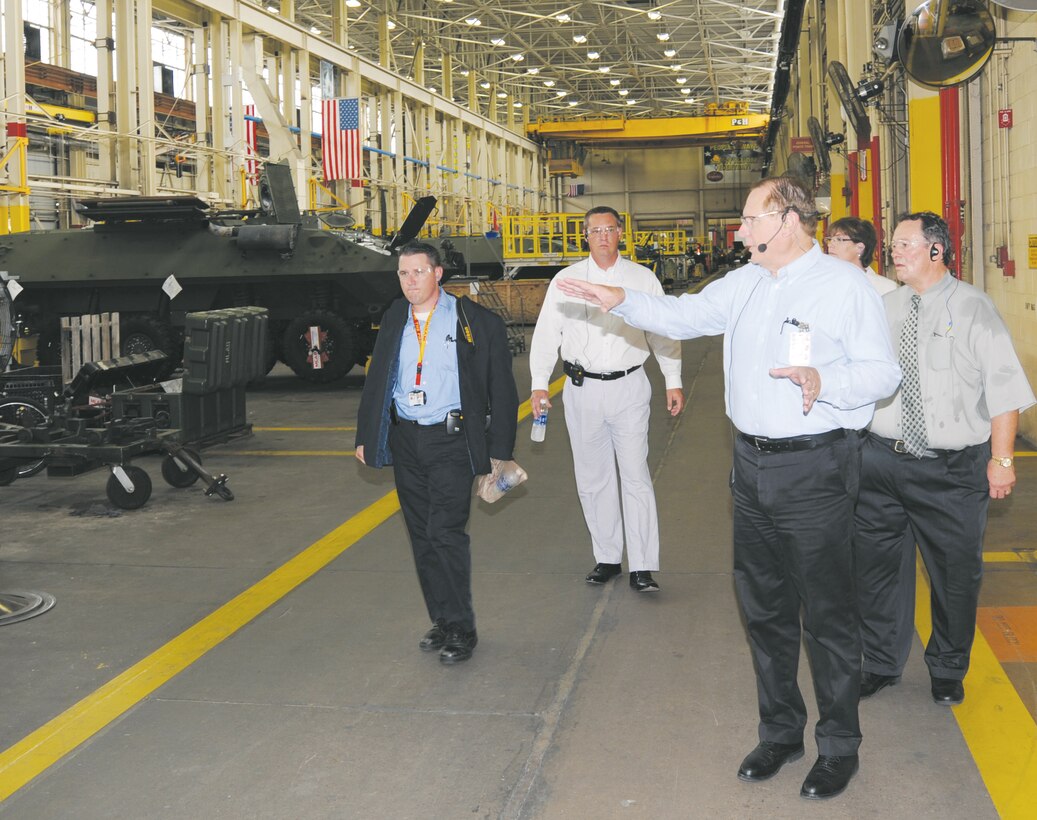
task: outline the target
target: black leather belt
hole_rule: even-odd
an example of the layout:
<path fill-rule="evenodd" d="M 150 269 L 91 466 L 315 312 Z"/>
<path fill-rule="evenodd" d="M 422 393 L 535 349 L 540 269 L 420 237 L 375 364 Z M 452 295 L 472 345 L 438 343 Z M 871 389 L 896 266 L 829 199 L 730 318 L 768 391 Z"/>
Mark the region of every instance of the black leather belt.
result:
<path fill-rule="evenodd" d="M 594 373 L 583 370 L 582 366 L 571 363 L 563 360 L 563 369 L 565 374 L 570 377 L 575 386 L 580 386 L 585 378 L 607 381 L 617 380 L 639 369 L 642 365 L 636 365 L 626 370 L 622 370 L 603 373 Z"/>
<path fill-rule="evenodd" d="M 891 449 L 898 454 L 911 455 L 906 449 L 905 442 L 902 440 L 886 438 L 870 432 L 867 433 L 868 437 L 877 442 Z M 953 450 L 939 449 L 927 449 L 922 457 L 925 458 L 935 458 L 947 455 L 958 451 Z"/>
<path fill-rule="evenodd" d="M 389 411 L 391 423 L 397 426 L 403 424 L 424 428 L 445 427 L 448 433 L 459 433 L 463 428 L 463 417 L 460 410 L 453 410 L 448 413 L 444 419 L 432 422 L 424 422 L 403 418 L 399 416 L 395 403 L 390 404 Z"/>
<path fill-rule="evenodd" d="M 848 432 L 844 429 L 840 428 L 823 433 L 785 438 L 771 438 L 760 436 L 754 436 L 739 432 L 738 437 L 760 452 L 774 453 L 809 450 L 835 441 L 845 437 Z"/>

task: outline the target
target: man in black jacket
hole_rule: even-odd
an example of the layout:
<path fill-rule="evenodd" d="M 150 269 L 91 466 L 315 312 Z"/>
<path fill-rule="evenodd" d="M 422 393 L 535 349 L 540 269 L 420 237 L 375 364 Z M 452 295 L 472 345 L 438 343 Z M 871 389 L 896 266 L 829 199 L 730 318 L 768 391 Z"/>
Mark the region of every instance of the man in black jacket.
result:
<path fill-rule="evenodd" d="M 398 271 L 405 299 L 396 300 L 383 316 L 357 415 L 356 459 L 372 467 L 393 466 L 398 495 L 411 542 L 417 573 L 433 627 L 418 642 L 424 651 L 439 651 L 441 662 L 451 664 L 470 659 L 477 641 L 471 591 L 471 559 L 466 528 L 470 512 L 473 476 L 492 472 L 491 459 L 511 460 L 516 436 L 518 398 L 504 323 L 499 317 L 464 297 L 457 299 L 439 287 L 443 269 L 437 248 L 414 241 L 400 249 Z"/>

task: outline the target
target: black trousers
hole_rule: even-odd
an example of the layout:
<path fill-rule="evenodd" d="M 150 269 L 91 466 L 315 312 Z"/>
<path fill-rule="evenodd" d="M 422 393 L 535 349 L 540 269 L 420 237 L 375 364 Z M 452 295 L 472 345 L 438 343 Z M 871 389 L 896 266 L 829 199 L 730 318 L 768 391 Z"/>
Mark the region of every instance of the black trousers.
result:
<path fill-rule="evenodd" d="M 472 604 L 470 540 L 466 530 L 470 512 L 473 474 L 464 434 L 448 434 L 443 424 L 424 427 L 404 422 L 391 428 L 389 439 L 398 497 L 410 538 L 415 566 L 429 616 L 433 622 L 441 620 L 470 631 L 475 629 L 475 618 Z"/>
<path fill-rule="evenodd" d="M 819 755 L 855 755 L 861 741 L 858 713 L 860 678 L 860 633 L 853 586 L 852 549 L 853 510 L 859 482 L 860 438 L 854 431 L 846 437 L 812 450 L 784 453 L 764 453 L 736 438 L 732 488 L 734 503 L 734 579 L 749 638 L 757 680 L 761 740 L 788 744 L 801 742 L 806 724 L 806 709 L 797 681 L 801 639 L 804 635 L 819 713 L 815 734 Z"/>
<path fill-rule="evenodd" d="M 962 680 L 967 672 L 974 635 L 982 568 L 982 546 L 990 498 L 986 470 L 991 451 L 990 442 L 924 459 L 894 452 L 889 445 L 868 437 L 864 443 L 860 497 L 856 515 L 855 560 L 865 671 L 888 675 L 901 675 L 913 641 L 914 549 L 917 542 L 930 580 L 932 632 L 924 655 L 931 677 Z"/>

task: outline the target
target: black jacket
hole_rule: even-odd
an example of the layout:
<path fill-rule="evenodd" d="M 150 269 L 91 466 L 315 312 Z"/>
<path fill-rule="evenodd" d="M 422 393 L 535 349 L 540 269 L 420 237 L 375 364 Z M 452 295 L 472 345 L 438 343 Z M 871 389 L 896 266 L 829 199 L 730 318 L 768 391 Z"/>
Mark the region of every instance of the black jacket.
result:
<path fill-rule="evenodd" d="M 506 461 L 512 458 L 516 435 L 518 399 L 505 325 L 499 317 L 465 297 L 460 297 L 457 306 L 458 324 L 455 336 L 464 430 L 474 475 L 491 472 L 490 457 Z M 358 412 L 356 445 L 364 447 L 366 464 L 375 468 L 390 465 L 392 460 L 388 445 L 390 419 L 389 410 L 398 373 L 399 355 L 404 325 L 409 317 L 409 302 L 399 298 L 389 308 L 383 317 L 374 348 Z M 464 329 L 465 319 L 472 334 L 470 343 Z M 488 426 L 484 423 L 487 413 L 490 418 Z"/>

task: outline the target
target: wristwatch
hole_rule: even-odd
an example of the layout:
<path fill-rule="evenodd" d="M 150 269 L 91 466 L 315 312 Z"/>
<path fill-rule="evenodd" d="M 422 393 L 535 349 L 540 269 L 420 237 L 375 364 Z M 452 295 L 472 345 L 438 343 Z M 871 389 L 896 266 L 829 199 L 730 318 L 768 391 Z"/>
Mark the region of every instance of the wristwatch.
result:
<path fill-rule="evenodd" d="M 990 460 L 998 463 L 1001 467 L 1008 468 L 1013 467 L 1014 459 L 1011 457 L 1000 457 L 992 456 Z"/>

